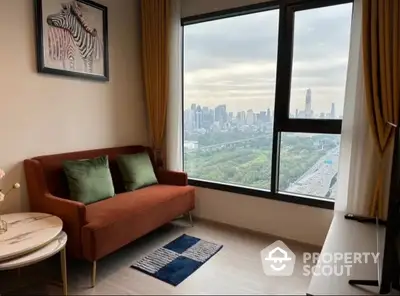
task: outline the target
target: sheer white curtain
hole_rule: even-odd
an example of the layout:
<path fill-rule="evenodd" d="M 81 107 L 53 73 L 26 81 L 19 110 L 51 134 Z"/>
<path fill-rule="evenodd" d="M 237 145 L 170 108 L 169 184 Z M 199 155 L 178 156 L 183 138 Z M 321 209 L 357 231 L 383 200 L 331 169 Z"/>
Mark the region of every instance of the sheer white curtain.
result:
<path fill-rule="evenodd" d="M 167 112 L 167 163 L 167 168 L 171 170 L 182 170 L 183 166 L 182 159 L 182 143 L 182 91 L 182 38 L 181 15 L 181 4 L 180 0 L 171 0 L 171 23 L 170 40 L 169 44 L 170 48 L 170 76 L 169 90 L 170 94 L 169 104 Z"/>
<path fill-rule="evenodd" d="M 378 152 L 376 148 L 368 120 L 367 115 L 364 84 L 362 49 L 362 0 L 355 0 L 351 34 L 350 50 L 346 89 L 346 93 L 343 117 L 338 180 L 338 191 L 335 206 L 335 210 L 342 211 L 359 215 L 368 216 L 371 199 L 373 192 L 378 169 L 377 156 Z M 387 175 L 390 176 L 390 167 L 388 166 Z M 386 186 L 388 190 L 390 177 L 389 177 Z"/>

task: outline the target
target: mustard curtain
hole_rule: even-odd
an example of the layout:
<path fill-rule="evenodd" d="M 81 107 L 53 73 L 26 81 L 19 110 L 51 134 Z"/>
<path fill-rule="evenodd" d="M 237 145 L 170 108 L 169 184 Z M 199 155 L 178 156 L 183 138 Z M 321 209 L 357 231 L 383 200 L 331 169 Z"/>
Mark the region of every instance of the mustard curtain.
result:
<path fill-rule="evenodd" d="M 148 120 L 149 124 L 151 144 L 155 154 L 155 159 L 158 167 L 165 167 L 166 146 L 165 143 L 167 110 L 169 89 L 168 86 L 169 62 L 168 64 L 169 52 L 168 47 L 170 23 L 170 5 L 169 0 L 141 0 L 142 49 L 142 55 L 143 71 Z"/>
<path fill-rule="evenodd" d="M 377 148 L 380 167 L 370 206 L 370 215 L 375 216 L 384 217 L 383 209 L 384 199 L 385 170 L 388 164 L 385 160 L 394 137 L 394 128 L 391 124 L 399 124 L 399 73 L 400 69 L 399 62 L 399 47 L 400 9 L 399 0 L 363 0 L 363 51 L 364 67 L 365 85 L 368 115 L 369 120 Z"/>

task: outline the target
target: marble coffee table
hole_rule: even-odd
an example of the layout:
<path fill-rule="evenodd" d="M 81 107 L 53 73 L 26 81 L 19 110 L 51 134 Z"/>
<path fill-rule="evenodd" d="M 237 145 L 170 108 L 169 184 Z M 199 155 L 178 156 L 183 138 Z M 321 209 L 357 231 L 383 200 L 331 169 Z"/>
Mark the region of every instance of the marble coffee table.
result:
<path fill-rule="evenodd" d="M 63 224 L 61 219 L 53 215 L 40 213 L 16 213 L 3 215 L 0 217 L 8 223 L 8 231 L 0 235 L 0 262 L 5 260 L 14 258 L 30 252 L 40 248 L 56 238 L 58 234 L 62 231 Z"/>
<path fill-rule="evenodd" d="M 0 217 L 8 223 L 8 231 L 0 235 L 0 270 L 6 270 L 15 269 L 31 265 L 44 260 L 58 253 L 61 253 L 61 269 L 63 284 L 63 289 L 64 295 L 67 295 L 67 279 L 66 256 L 65 248 L 67 240 L 67 235 L 62 230 L 62 220 L 55 216 L 41 213 L 18 213 L 14 214 L 3 215 Z"/>

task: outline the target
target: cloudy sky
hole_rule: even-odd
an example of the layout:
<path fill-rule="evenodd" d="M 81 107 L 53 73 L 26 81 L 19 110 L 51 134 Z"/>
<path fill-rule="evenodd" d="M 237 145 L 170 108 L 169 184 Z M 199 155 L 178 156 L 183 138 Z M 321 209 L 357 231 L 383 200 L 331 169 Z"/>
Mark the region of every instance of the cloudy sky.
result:
<path fill-rule="evenodd" d="M 210 107 L 214 107 L 220 104 L 226 104 L 229 111 L 237 111 L 252 109 L 256 111 L 274 109 L 279 10 L 269 11 L 185 26 L 184 31 L 185 109 L 194 103 Z M 294 61 L 292 73 L 291 104 L 291 112 L 295 113 L 296 108 L 303 111 L 305 107 L 305 96 L 307 88 L 312 89 L 312 108 L 316 113 L 330 112 L 332 102 L 336 103 L 336 115 L 342 115 L 349 46 L 352 3 L 297 12 L 295 16 L 294 51 Z"/>

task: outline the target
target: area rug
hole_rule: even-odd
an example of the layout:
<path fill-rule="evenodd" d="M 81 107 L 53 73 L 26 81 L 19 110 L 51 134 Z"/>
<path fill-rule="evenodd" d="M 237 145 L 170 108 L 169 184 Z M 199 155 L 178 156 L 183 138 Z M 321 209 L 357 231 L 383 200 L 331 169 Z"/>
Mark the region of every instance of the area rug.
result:
<path fill-rule="evenodd" d="M 172 285 L 176 286 L 182 282 L 204 264 L 222 248 L 222 245 L 217 244 L 205 241 L 201 239 L 184 234 L 171 242 L 134 263 L 131 267 Z"/>

